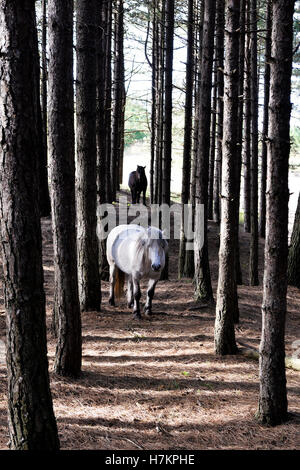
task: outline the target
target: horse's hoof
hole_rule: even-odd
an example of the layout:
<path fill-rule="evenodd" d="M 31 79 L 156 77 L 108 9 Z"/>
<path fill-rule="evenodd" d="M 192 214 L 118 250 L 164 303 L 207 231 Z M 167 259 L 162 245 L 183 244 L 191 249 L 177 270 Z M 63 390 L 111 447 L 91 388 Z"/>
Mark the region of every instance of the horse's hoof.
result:
<path fill-rule="evenodd" d="M 132 301 L 130 302 L 128 302 L 127 306 L 128 304 L 128 308 L 132 308 L 134 304 L 134 302 Z"/>
<path fill-rule="evenodd" d="M 139 312 L 134 312 L 134 319 L 141 320 L 142 316 L 141 318 L 141 313 Z"/>
<path fill-rule="evenodd" d="M 115 304 L 114 299 L 109 299 L 109 305 L 114 306 L 115 306 Z"/>
<path fill-rule="evenodd" d="M 146 309 L 145 307 L 144 312 L 146 316 L 151 316 L 152 314 L 152 313 L 151 309 L 147 308 Z"/>

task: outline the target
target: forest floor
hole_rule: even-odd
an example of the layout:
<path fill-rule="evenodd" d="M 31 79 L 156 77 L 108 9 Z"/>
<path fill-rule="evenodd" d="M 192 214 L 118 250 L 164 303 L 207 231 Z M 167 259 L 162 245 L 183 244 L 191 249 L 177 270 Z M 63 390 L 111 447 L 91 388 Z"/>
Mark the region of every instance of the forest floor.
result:
<path fill-rule="evenodd" d="M 43 255 L 47 304 L 48 346 L 49 366 L 54 407 L 62 449 L 156 449 L 175 450 L 216 449 L 300 449 L 300 373 L 287 368 L 287 379 L 290 419 L 285 424 L 272 428 L 258 424 L 254 418 L 257 407 L 259 389 L 258 362 L 242 355 L 218 357 L 214 353 L 214 307 L 195 308 L 192 283 L 188 280 L 177 280 L 178 240 L 170 241 L 170 280 L 158 282 L 153 305 L 153 317 L 135 321 L 123 298 L 116 308 L 108 306 L 108 282 L 102 282 L 102 311 L 82 314 L 83 352 L 82 376 L 76 380 L 62 378 L 52 373 L 56 341 L 49 331 L 53 300 L 53 275 L 51 220 L 45 217 L 42 221 L 43 239 Z M 240 243 L 242 269 L 245 285 L 238 287 L 240 322 L 236 329 L 236 339 L 258 349 L 261 331 L 262 274 L 263 270 L 263 240 L 260 240 L 260 287 L 248 287 L 249 236 L 241 228 Z M 292 355 L 294 341 L 300 339 L 300 289 L 288 288 L 288 311 L 286 329 L 286 355 Z M 0 361 L 0 449 L 7 449 L 7 439 L 6 368 L 2 357 Z M 219 227 L 209 222 L 209 249 L 214 295 L 217 288 Z M 2 298 L 0 317 L 0 340 L 5 341 L 5 318 Z M 145 283 L 142 283 L 142 301 L 145 297 Z"/>

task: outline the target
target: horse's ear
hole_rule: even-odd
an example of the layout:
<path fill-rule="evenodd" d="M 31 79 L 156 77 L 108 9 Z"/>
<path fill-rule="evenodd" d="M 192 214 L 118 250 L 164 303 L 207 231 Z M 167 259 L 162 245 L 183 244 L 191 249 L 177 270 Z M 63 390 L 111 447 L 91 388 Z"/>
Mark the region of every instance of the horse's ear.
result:
<path fill-rule="evenodd" d="M 142 167 L 145 169 L 146 167 L 147 166 Z"/>

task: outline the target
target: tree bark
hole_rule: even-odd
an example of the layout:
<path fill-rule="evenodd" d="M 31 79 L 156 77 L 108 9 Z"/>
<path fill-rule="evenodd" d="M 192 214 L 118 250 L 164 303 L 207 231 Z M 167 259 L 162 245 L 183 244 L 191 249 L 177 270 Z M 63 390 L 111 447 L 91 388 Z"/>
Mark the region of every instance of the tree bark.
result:
<path fill-rule="evenodd" d="M 257 63 L 257 0 L 251 0 L 250 4 L 251 10 L 250 16 L 251 24 L 251 116 L 251 146 L 250 169 L 251 174 L 250 176 L 251 188 L 250 211 L 251 228 L 250 245 L 249 272 L 249 283 L 251 286 L 255 286 L 259 284 L 258 273 L 258 86 Z"/>
<path fill-rule="evenodd" d="M 216 156 L 214 176 L 213 215 L 213 219 L 218 225 L 220 222 L 220 182 L 221 176 L 222 154 L 223 126 L 223 106 L 224 84 L 224 78 L 223 74 L 224 64 L 224 0 L 217 0 L 216 23 L 216 56 L 217 78 L 217 131 L 217 141 Z"/>
<path fill-rule="evenodd" d="M 124 11 L 123 0 L 116 0 L 114 7 L 114 65 L 113 88 L 113 102 L 112 125 L 112 152 L 111 167 L 113 199 L 116 200 L 116 192 L 119 188 L 122 178 L 124 139 L 124 123 L 125 101 L 124 67 L 123 41 L 124 31 L 123 21 Z"/>
<path fill-rule="evenodd" d="M 48 369 L 45 314 L 45 298 L 43 286 L 42 254 L 40 218 L 38 203 L 38 165 L 39 151 L 36 145 L 37 139 L 37 73 L 32 61 L 37 49 L 37 42 L 34 1 L 28 0 L 21 2 L 15 0 L 0 0 L 0 73 L 1 77 L 0 100 L 1 143 L 0 150 L 0 209 L 2 254 L 4 275 L 4 288 L 7 328 L 7 351 L 8 405 L 10 448 L 20 450 L 58 450 L 59 443 L 50 390 Z"/>
<path fill-rule="evenodd" d="M 75 215 L 75 165 L 74 142 L 74 102 L 73 79 L 73 0 L 49 0 L 49 101 L 49 158 L 51 178 L 52 225 L 53 229 L 55 281 L 54 306 L 57 329 L 57 342 L 56 357 L 54 369 L 60 375 L 77 377 L 81 370 L 81 323 L 78 290 Z"/>
<path fill-rule="evenodd" d="M 244 231 L 250 233 L 251 228 L 250 211 L 251 192 L 250 173 L 251 137 L 251 52 L 250 33 L 251 29 L 250 14 L 250 0 L 246 0 L 246 33 L 245 56 L 245 80 L 244 85 L 245 105 L 244 128 L 243 166 L 244 186 Z"/>
<path fill-rule="evenodd" d="M 293 26 L 294 0 L 272 0 L 272 45 L 270 69 L 271 76 L 270 85 L 268 147 L 267 204 L 264 281 L 262 312 L 262 334 L 260 346 L 260 385 L 259 404 L 257 416 L 260 422 L 270 425 L 275 425 L 287 420 L 287 399 L 285 365 L 285 328 L 287 281 L 288 231 L 288 202 L 289 198 L 288 173 L 290 146 L 290 123 L 291 105 L 290 101 L 293 48 Z"/>
<path fill-rule="evenodd" d="M 238 317 L 238 306 L 235 262 L 236 264 L 236 250 L 235 243 L 237 238 L 236 213 L 237 184 L 236 171 L 238 152 L 237 146 L 238 138 L 238 132 L 239 82 L 238 78 L 239 70 L 239 40 L 240 0 L 225 0 L 225 53 L 224 84 L 224 111 L 223 138 L 222 167 L 221 212 L 221 225 L 219 259 L 219 271 L 215 329 L 215 350 L 217 355 L 234 354 L 238 351 L 235 342 L 234 318 Z"/>
<path fill-rule="evenodd" d="M 51 208 L 49 191 L 48 180 L 47 153 L 47 134 L 45 134 L 45 109 L 41 107 L 41 97 L 40 66 L 40 59 L 38 46 L 37 29 L 35 26 L 34 33 L 36 35 L 35 46 L 33 53 L 33 66 L 35 71 L 36 77 L 33 83 L 34 83 L 36 95 L 36 101 L 37 111 L 36 116 L 38 132 L 36 138 L 36 142 L 35 144 L 38 149 L 39 154 L 38 163 L 39 179 L 38 186 L 39 192 L 38 196 L 40 209 L 40 216 L 43 217 L 49 216 Z"/>
<path fill-rule="evenodd" d="M 101 291 L 99 269 L 96 206 L 97 197 L 96 170 L 96 63 L 95 40 L 95 1 L 77 0 L 77 68 L 76 107 L 77 127 L 76 131 L 77 137 L 77 165 L 76 169 L 77 175 L 76 199 L 77 207 L 77 236 L 78 270 L 80 309 L 87 311 L 91 310 L 100 311 Z"/>
<path fill-rule="evenodd" d="M 271 46 L 271 30 L 272 26 L 271 7 L 271 1 L 268 0 L 267 7 L 266 28 L 265 51 L 265 61 L 264 84 L 264 112 L 263 119 L 262 142 L 261 171 L 260 205 L 259 232 L 261 237 L 265 238 L 266 212 L 266 188 L 267 166 L 267 143 L 266 138 L 268 134 L 268 128 L 269 108 L 268 108 L 270 92 L 270 68 Z"/>
<path fill-rule="evenodd" d="M 184 231 L 184 206 L 189 203 L 190 191 L 191 161 L 192 143 L 192 131 L 193 109 L 193 90 L 194 78 L 193 74 L 194 70 L 193 56 L 194 40 L 194 0 L 189 0 L 188 5 L 187 34 L 187 50 L 186 73 L 186 84 L 185 107 L 184 145 L 183 150 L 182 184 L 181 197 L 182 210 L 181 215 L 182 222 L 179 255 L 178 274 L 179 278 L 183 277 L 185 273 L 186 245 L 186 235 Z"/>
<path fill-rule="evenodd" d="M 203 244 L 201 234 L 195 229 L 194 255 L 195 269 L 195 299 L 198 301 L 213 301 L 208 252 L 207 229 L 208 172 L 210 141 L 211 100 L 212 76 L 213 53 L 214 39 L 215 13 L 215 2 L 205 0 L 204 5 L 203 39 L 201 65 L 200 101 L 199 112 L 199 130 L 197 160 L 196 191 L 195 197 L 196 203 L 195 217 L 197 218 L 197 212 L 201 204 L 204 206 Z"/>

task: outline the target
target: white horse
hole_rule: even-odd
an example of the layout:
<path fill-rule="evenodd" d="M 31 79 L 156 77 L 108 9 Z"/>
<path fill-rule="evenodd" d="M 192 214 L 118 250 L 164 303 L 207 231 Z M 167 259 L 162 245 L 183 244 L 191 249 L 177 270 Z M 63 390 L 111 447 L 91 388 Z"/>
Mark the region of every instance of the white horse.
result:
<path fill-rule="evenodd" d="M 107 239 L 107 258 L 110 269 L 110 294 L 109 301 L 110 305 L 115 305 L 115 294 L 119 298 L 124 287 L 125 275 L 127 275 L 127 299 L 129 308 L 133 307 L 133 311 L 135 318 L 140 319 L 141 317 L 139 301 L 141 297 L 140 286 L 140 278 L 149 278 L 147 293 L 147 298 L 144 310 L 146 315 L 151 315 L 152 304 L 155 288 L 165 264 L 165 254 L 168 248 L 168 243 L 163 237 L 162 231 L 154 227 L 150 227 L 146 229 L 138 225 L 130 224 L 132 225 L 121 225 L 114 228 L 110 233 Z"/>

